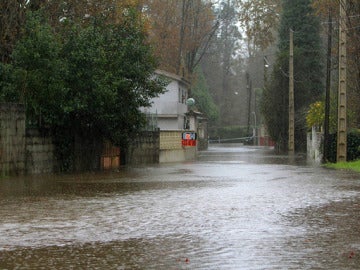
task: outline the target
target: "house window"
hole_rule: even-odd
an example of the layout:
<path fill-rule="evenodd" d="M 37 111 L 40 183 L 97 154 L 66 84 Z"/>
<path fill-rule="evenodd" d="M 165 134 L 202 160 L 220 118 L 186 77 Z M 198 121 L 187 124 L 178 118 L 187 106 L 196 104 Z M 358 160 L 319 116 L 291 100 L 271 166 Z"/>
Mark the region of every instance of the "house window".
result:
<path fill-rule="evenodd" d="M 183 103 L 182 104 L 186 103 L 186 90 L 179 87 L 179 92 L 178 90 L 179 94 L 179 103 Z"/>
<path fill-rule="evenodd" d="M 184 129 L 186 130 L 190 129 L 190 121 L 189 120 L 185 115 L 184 120 Z"/>

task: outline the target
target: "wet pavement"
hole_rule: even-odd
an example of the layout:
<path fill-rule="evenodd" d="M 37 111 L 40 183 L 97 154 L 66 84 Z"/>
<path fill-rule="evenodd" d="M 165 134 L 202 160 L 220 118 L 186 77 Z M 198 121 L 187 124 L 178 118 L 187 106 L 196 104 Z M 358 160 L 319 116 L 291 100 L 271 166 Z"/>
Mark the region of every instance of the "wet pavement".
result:
<path fill-rule="evenodd" d="M 197 161 L 136 168 L 127 168 L 115 173 L 111 173 L 13 178 L 0 180 L 0 269 L 360 269 L 360 175 L 352 172 L 329 170 L 308 163 L 302 157 L 292 158 L 274 155 L 270 149 L 230 145 L 212 145 L 208 151 L 200 152 Z"/>

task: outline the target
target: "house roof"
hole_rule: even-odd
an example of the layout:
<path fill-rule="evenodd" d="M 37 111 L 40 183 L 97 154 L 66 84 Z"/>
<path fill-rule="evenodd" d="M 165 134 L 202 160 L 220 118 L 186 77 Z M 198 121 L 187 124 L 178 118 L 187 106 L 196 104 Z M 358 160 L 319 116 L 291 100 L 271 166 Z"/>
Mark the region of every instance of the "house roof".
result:
<path fill-rule="evenodd" d="M 191 110 L 187 112 L 186 115 L 189 116 L 194 116 L 199 120 L 203 120 L 207 121 L 208 119 L 204 114 L 198 111 Z"/>
<path fill-rule="evenodd" d="M 175 80 L 184 84 L 188 87 L 190 86 L 190 82 L 185 79 L 185 78 L 173 73 L 158 69 L 156 71 L 155 69 L 155 74 L 160 75 L 162 75 L 168 78 Z"/>

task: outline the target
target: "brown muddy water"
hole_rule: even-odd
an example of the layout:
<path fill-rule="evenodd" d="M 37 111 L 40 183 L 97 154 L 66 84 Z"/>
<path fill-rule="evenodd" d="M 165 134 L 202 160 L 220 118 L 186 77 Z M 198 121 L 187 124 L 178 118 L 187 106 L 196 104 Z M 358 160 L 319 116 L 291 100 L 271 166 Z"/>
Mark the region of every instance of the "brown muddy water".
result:
<path fill-rule="evenodd" d="M 197 161 L 135 168 L 124 168 L 118 172 L 75 175 L 22 177 L 0 180 L 0 269 L 360 269 L 360 174 L 330 170 L 309 164 L 301 158 L 290 159 L 286 156 L 277 156 L 269 149 L 231 145 L 212 145 L 208 151 L 200 152 Z"/>

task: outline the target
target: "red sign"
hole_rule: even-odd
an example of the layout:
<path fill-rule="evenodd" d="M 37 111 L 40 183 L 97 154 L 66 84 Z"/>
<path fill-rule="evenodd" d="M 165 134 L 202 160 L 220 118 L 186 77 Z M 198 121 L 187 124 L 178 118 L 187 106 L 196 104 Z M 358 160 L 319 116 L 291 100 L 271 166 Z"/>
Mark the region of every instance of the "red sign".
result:
<path fill-rule="evenodd" d="M 194 132 L 183 132 L 182 135 L 182 146 L 196 146 L 196 144 L 197 134 Z"/>

